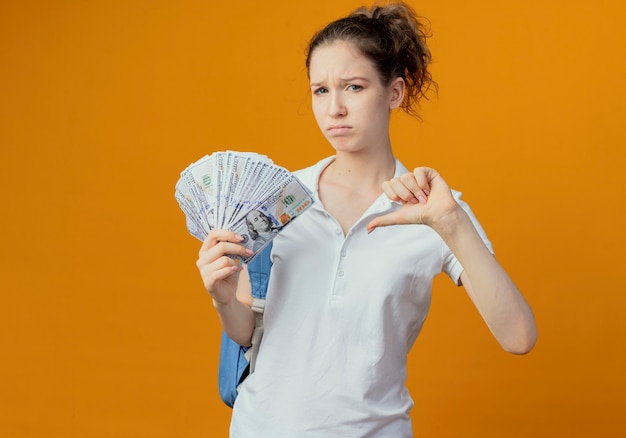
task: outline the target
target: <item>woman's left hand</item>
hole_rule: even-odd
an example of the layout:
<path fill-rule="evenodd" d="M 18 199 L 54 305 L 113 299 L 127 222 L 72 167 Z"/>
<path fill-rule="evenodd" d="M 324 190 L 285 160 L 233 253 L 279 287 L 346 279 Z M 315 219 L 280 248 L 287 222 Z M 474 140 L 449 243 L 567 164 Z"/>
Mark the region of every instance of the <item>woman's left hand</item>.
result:
<path fill-rule="evenodd" d="M 368 232 L 372 232 L 376 227 L 403 224 L 424 224 L 432 226 L 444 218 L 459 206 L 453 197 L 448 185 L 442 177 L 434 169 L 426 167 L 418 167 L 411 173 L 406 173 L 397 178 L 384 182 L 382 188 L 389 199 L 404 204 L 400 209 L 388 214 L 376 217 L 367 225 Z"/>

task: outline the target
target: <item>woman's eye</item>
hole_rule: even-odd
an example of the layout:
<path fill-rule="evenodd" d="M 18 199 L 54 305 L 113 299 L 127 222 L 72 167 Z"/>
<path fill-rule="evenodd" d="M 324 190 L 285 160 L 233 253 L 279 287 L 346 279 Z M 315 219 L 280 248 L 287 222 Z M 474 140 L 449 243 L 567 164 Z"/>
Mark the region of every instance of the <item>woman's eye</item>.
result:
<path fill-rule="evenodd" d="M 317 88 L 314 92 L 314 94 L 323 94 L 327 93 L 328 90 L 326 88 L 320 87 L 321 88 Z"/>
<path fill-rule="evenodd" d="M 364 88 L 363 87 L 359 85 L 354 84 L 350 85 L 349 85 L 348 89 L 352 91 L 359 91 Z"/>

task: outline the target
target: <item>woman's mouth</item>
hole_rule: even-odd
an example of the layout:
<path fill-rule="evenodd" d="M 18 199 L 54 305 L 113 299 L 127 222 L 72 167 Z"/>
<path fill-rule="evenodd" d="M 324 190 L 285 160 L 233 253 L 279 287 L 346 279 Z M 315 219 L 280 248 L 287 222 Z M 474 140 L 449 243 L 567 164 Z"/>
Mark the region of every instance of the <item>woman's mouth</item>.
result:
<path fill-rule="evenodd" d="M 333 135 L 342 135 L 347 133 L 352 129 L 351 126 L 347 125 L 332 125 L 328 128 L 328 132 Z"/>

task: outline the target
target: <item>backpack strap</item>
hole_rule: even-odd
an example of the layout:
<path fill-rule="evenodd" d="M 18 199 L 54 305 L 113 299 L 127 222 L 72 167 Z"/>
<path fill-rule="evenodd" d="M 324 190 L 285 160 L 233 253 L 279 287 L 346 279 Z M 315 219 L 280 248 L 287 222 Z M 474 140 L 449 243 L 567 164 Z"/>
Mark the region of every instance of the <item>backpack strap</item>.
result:
<path fill-rule="evenodd" d="M 245 356 L 250 363 L 249 374 L 254 373 L 255 364 L 264 330 L 263 321 L 264 308 L 270 272 L 272 266 L 271 257 L 272 241 L 250 262 L 247 265 L 247 267 L 250 279 L 252 292 L 252 309 L 255 314 L 256 322 L 251 341 L 251 347 L 246 351 Z"/>
<path fill-rule="evenodd" d="M 252 308 L 256 316 L 256 327 L 252 336 L 252 348 L 243 347 L 231 340 L 223 330 L 221 342 L 218 372 L 218 387 L 220 396 L 226 405 L 233 407 L 238 394 L 238 389 L 241 384 L 253 370 L 263 332 L 263 313 L 265 305 L 265 300 L 270 271 L 272 265 L 270 255 L 272 246 L 271 242 L 247 264 L 251 285 L 253 300 Z"/>

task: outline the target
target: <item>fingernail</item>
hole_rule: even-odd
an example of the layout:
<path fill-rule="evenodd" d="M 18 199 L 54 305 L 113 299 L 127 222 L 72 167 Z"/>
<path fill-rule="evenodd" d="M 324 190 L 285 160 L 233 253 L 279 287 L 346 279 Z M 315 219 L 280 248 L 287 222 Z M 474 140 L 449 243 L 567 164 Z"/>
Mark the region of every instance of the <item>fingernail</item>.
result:
<path fill-rule="evenodd" d="M 422 204 L 426 204 L 426 198 L 422 195 L 421 194 L 418 198 L 420 203 Z"/>

